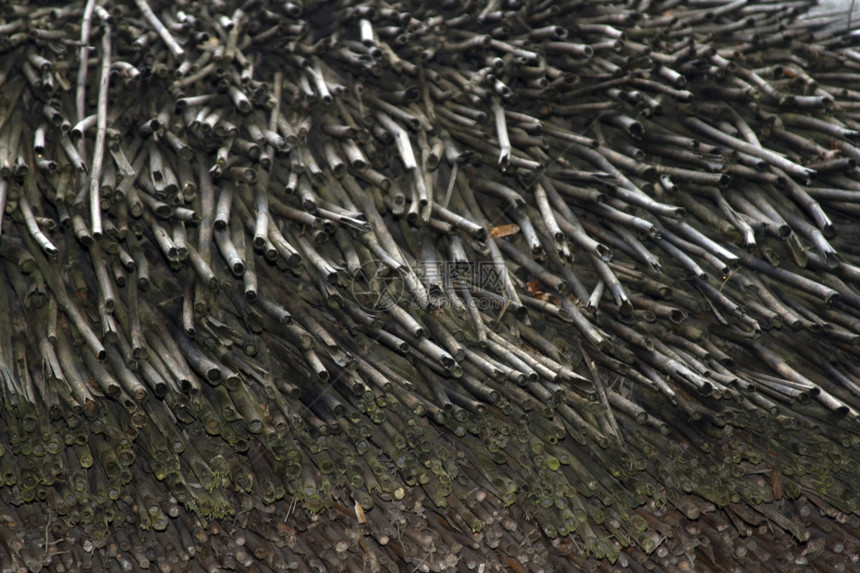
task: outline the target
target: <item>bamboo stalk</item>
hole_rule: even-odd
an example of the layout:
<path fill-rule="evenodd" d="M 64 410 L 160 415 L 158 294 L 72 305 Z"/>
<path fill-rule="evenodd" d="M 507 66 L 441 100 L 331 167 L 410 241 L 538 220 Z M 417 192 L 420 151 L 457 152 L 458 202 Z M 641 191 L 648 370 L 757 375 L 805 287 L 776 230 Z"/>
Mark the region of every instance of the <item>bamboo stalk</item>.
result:
<path fill-rule="evenodd" d="M 93 236 L 97 240 L 101 237 L 102 231 L 100 184 L 104 158 L 105 142 L 107 125 L 108 97 L 108 90 L 111 61 L 111 28 L 109 18 L 102 22 L 103 30 L 101 49 L 102 53 L 101 76 L 99 82 L 99 88 L 97 110 L 97 129 L 95 147 L 93 153 L 92 165 L 89 174 L 89 186 L 90 214 Z"/>
<path fill-rule="evenodd" d="M 170 32 L 158 18 L 145 0 L 135 0 L 136 5 L 144 17 L 155 30 L 162 39 L 175 58 L 179 61 L 184 55 L 185 51 L 177 42 L 173 37 Z"/>

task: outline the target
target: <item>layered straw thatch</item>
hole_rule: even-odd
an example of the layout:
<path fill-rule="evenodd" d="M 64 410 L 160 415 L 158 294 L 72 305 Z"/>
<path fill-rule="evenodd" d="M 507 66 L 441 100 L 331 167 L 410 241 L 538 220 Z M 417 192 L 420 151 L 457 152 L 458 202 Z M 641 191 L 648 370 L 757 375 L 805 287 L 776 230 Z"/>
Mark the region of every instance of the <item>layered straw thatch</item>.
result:
<path fill-rule="evenodd" d="M 568 571 L 576 568 L 669 571 L 851 570 L 858 560 L 860 344 L 860 170 L 860 56 L 843 14 L 803 15 L 812 2 L 532 0 L 409 2 L 90 2 L 5 4 L 0 10 L 0 275 L 0 485 L 0 570 L 327 571 Z"/>

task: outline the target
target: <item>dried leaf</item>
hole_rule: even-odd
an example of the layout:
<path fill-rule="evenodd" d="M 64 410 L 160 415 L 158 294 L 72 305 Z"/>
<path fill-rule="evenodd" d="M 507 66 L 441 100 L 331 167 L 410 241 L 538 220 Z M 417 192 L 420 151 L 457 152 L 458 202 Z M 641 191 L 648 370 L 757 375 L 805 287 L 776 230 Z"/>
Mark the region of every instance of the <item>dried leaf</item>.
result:
<path fill-rule="evenodd" d="M 365 513 L 361 505 L 356 501 L 354 503 L 354 509 L 358 522 L 362 524 L 366 523 Z"/>
<path fill-rule="evenodd" d="M 774 467 L 771 473 L 771 485 L 773 493 L 773 497 L 775 501 L 779 501 L 783 496 L 783 485 L 781 473 L 778 468 Z"/>
<path fill-rule="evenodd" d="M 505 237 L 516 234 L 520 231 L 520 227 L 516 224 L 507 224 L 494 227 L 490 229 L 490 238 L 500 238 Z"/>

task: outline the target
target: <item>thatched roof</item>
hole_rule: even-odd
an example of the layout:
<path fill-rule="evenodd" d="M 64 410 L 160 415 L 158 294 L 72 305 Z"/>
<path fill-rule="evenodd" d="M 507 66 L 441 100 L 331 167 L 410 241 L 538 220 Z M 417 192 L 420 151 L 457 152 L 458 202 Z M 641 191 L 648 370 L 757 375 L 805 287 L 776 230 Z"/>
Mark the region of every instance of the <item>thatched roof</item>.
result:
<path fill-rule="evenodd" d="M 0 570 L 121 570 L 548 571 L 629 569 L 654 571 L 851 570 L 860 558 L 858 469 L 860 214 L 860 54 L 841 14 L 802 17 L 811 2 L 640 1 L 338 2 L 133 2 L 18 3 L 0 8 L 0 203 L 5 210 L 0 237 L 0 397 Z"/>

